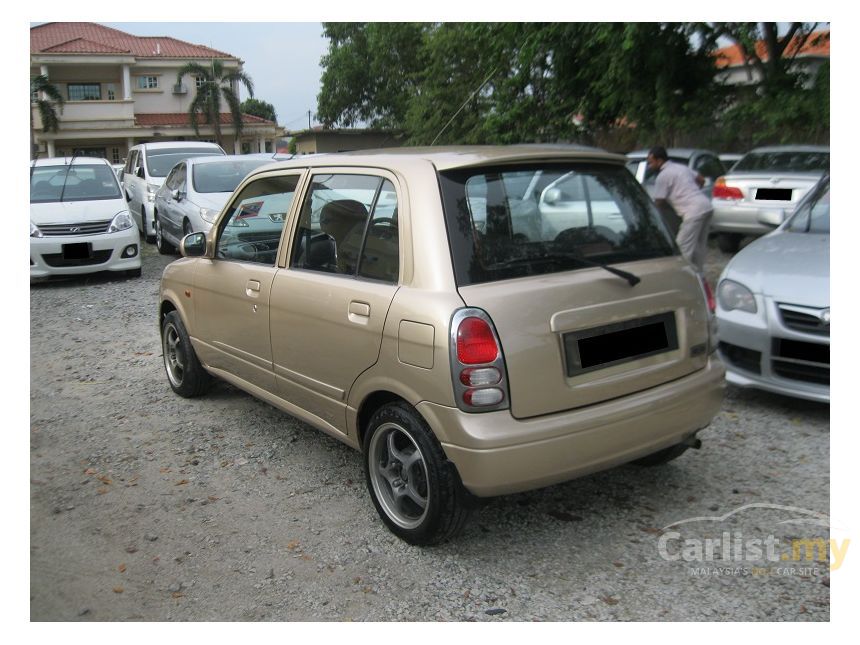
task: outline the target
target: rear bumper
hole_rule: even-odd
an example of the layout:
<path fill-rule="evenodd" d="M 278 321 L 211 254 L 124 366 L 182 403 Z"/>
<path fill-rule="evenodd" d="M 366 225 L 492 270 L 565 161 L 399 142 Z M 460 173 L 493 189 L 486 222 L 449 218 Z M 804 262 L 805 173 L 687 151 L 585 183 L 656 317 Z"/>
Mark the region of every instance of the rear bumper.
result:
<path fill-rule="evenodd" d="M 523 420 L 514 419 L 508 410 L 482 414 L 468 414 L 453 408 L 425 402 L 418 405 L 418 410 L 433 428 L 445 428 L 438 434 L 447 438 L 442 444 L 447 456 L 456 466 L 466 488 L 475 495 L 483 497 L 525 491 L 561 482 L 627 462 L 675 444 L 709 424 L 721 405 L 725 386 L 723 365 L 718 359 L 712 358 L 705 369 L 672 382 L 618 399 L 571 411 Z"/>
<path fill-rule="evenodd" d="M 787 215 L 795 205 L 790 203 L 772 207 L 746 204 L 729 200 L 713 199 L 712 204 L 714 213 L 710 225 L 710 233 L 734 233 L 748 235 L 763 235 L 773 231 L 774 227 L 768 226 L 759 222 L 758 218 L 761 213 L 767 211 L 784 211 Z"/>

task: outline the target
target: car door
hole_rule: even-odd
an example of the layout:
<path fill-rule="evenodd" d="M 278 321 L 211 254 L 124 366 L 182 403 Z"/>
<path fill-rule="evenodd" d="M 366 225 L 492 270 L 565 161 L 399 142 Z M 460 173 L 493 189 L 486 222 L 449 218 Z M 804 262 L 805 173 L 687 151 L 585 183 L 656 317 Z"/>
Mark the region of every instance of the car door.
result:
<path fill-rule="evenodd" d="M 169 192 L 166 196 L 166 219 L 164 226 L 170 237 L 178 241 L 182 239 L 183 235 L 183 230 L 182 225 L 184 217 L 184 207 L 186 188 L 186 184 L 187 164 L 183 162 L 177 165 L 172 173 L 172 181 Z"/>
<path fill-rule="evenodd" d="M 193 293 L 196 325 L 199 335 L 201 359 L 211 367 L 222 370 L 269 392 L 274 391 L 274 381 L 269 327 L 271 286 L 278 269 L 276 262 L 282 233 L 302 171 L 297 171 L 257 178 L 246 184 L 234 198 L 217 224 L 212 257 L 200 258 L 195 269 Z"/>
<path fill-rule="evenodd" d="M 129 209 L 132 214 L 134 220 L 138 223 L 138 227 L 141 228 L 140 214 L 141 204 L 138 195 L 137 183 L 139 180 L 136 176 L 139 166 L 139 149 L 133 149 L 130 152 L 123 178 L 123 186 L 126 193 Z"/>
<path fill-rule="evenodd" d="M 277 391 L 281 397 L 305 410 L 338 432 L 346 433 L 346 396 L 356 378 L 378 360 L 383 328 L 390 304 L 398 288 L 400 262 L 398 228 L 398 192 L 395 177 L 377 170 L 324 170 L 312 175 L 295 225 L 288 263 L 275 277 L 271 294 L 271 340 Z"/>

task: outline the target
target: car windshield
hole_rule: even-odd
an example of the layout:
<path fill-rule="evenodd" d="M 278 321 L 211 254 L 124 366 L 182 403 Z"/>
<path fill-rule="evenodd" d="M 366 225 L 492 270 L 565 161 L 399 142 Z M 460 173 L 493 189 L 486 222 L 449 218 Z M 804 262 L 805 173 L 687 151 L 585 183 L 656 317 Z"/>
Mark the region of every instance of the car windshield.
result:
<path fill-rule="evenodd" d="M 166 149 L 148 150 L 146 154 L 146 162 L 148 174 L 153 177 L 165 177 L 176 164 L 185 159 L 193 157 L 210 156 L 220 156 L 224 154 L 219 150 L 210 150 L 198 148 L 172 148 Z"/>
<path fill-rule="evenodd" d="M 54 165 L 50 166 L 38 166 L 32 170 L 30 182 L 30 203 L 59 202 L 62 196 L 62 201 L 82 201 L 116 199 L 121 197 L 116 177 L 112 169 L 106 165 Z"/>
<path fill-rule="evenodd" d="M 259 166 L 271 163 L 272 159 L 254 159 L 250 160 L 234 160 L 193 164 L 192 177 L 192 183 L 194 190 L 198 193 L 232 193 L 248 173 Z"/>
<path fill-rule="evenodd" d="M 830 234 L 830 194 L 829 180 L 824 182 L 816 189 L 812 195 L 801 204 L 788 223 L 787 228 L 790 232 L 825 234 Z"/>
<path fill-rule="evenodd" d="M 750 152 L 743 156 L 732 169 L 733 172 L 744 171 L 793 172 L 823 172 L 829 170 L 829 152 L 814 152 L 797 150 L 797 151 Z"/>
<path fill-rule="evenodd" d="M 571 165 L 544 164 L 527 166 L 453 170 L 439 173 L 446 219 L 457 282 L 461 286 L 498 280 L 584 268 L 598 263 L 607 264 L 669 256 L 676 251 L 652 202 L 625 167 L 594 164 Z"/>

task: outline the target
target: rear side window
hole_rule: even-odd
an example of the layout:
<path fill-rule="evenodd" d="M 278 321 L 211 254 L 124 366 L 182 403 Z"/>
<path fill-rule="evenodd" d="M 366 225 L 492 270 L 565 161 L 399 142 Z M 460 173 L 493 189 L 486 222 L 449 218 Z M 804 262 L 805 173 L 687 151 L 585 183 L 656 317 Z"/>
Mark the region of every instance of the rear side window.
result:
<path fill-rule="evenodd" d="M 397 197 L 393 183 L 383 178 L 369 175 L 326 174 L 314 176 L 302 207 L 292 254 L 291 267 L 397 283 L 399 275 L 399 246 Z"/>
<path fill-rule="evenodd" d="M 625 166 L 591 165 L 553 165 L 455 170 L 439 173 L 448 233 L 457 282 L 459 286 L 591 267 L 593 262 L 615 263 L 669 256 L 675 254 L 675 248 L 653 204 Z M 522 173 L 530 173 L 531 179 L 526 183 Z M 511 186 L 518 188 L 515 194 L 508 193 Z M 517 179 L 513 182 L 508 179 L 511 173 Z"/>

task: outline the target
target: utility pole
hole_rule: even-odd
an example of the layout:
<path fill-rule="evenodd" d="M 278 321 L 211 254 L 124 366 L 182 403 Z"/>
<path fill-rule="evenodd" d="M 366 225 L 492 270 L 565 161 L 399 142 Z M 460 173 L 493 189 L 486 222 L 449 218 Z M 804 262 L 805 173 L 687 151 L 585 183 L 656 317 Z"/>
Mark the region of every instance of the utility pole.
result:
<path fill-rule="evenodd" d="M 308 113 L 308 130 L 310 130 L 312 129 L 311 120 L 311 110 L 309 110 Z"/>

